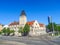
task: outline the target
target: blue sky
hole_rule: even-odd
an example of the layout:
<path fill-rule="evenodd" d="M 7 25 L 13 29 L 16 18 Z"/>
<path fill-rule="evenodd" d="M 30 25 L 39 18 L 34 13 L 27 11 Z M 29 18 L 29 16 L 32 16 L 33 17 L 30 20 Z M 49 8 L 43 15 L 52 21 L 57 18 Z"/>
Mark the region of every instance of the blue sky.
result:
<path fill-rule="evenodd" d="M 19 15 L 20 17 L 21 10 L 25 10 L 28 20 L 29 21 L 36 20 L 41 23 L 48 24 L 48 19 L 47 21 L 48 17 L 47 19 L 48 16 L 52 16 L 53 20 L 53 22 L 57 23 L 58 25 L 60 22 L 60 1 L 58 0 L 0 0 L 0 23 L 4 24 L 8 24 L 14 21 L 19 21 Z"/>

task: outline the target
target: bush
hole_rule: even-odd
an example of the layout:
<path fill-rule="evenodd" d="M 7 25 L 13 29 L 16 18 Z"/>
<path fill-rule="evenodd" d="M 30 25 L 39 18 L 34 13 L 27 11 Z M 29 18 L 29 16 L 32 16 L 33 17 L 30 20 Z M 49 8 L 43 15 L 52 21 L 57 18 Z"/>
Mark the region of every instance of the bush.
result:
<path fill-rule="evenodd" d="M 13 37 L 15 31 L 14 30 L 10 30 L 10 35 L 11 33 Z"/>
<path fill-rule="evenodd" d="M 18 31 L 18 33 L 23 33 L 23 28 L 21 26 Z"/>
<path fill-rule="evenodd" d="M 2 34 L 3 32 L 5 36 L 9 36 L 12 32 L 14 34 L 15 31 L 13 30 L 8 29 L 10 28 L 5 28 L 2 30 Z"/>
<path fill-rule="evenodd" d="M 2 33 L 2 31 L 0 31 L 0 36 Z"/>

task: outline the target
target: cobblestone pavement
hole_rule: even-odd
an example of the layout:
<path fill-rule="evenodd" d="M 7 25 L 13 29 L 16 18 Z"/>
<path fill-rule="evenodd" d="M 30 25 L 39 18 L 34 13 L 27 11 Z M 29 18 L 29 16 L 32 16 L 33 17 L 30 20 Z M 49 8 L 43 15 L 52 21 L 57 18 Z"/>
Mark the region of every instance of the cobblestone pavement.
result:
<path fill-rule="evenodd" d="M 0 36 L 0 45 L 4 45 L 2 44 L 6 45 L 60 45 L 60 38 L 59 37 L 54 39 L 51 37 L 42 36 L 40 37 L 22 37 L 10 36 Z M 7 42 L 6 43 L 6 41 L 7 41 Z M 2 43 L 2 42 L 3 42 L 4 43 Z"/>

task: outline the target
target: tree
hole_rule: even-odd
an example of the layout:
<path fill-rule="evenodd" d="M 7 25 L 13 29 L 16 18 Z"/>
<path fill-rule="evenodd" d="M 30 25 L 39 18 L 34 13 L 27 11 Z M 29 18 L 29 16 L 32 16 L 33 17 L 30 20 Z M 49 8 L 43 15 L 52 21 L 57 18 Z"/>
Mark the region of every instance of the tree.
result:
<path fill-rule="evenodd" d="M 10 30 L 10 32 L 13 36 L 15 31 L 14 30 Z"/>
<path fill-rule="evenodd" d="M 18 31 L 18 33 L 23 33 L 23 28 L 21 26 Z"/>
<path fill-rule="evenodd" d="M 57 31 L 57 25 L 55 23 L 51 23 L 47 25 L 47 28 L 51 31 L 49 32 L 53 31 L 53 27 L 51 26 L 54 26 L 54 31 Z"/>
<path fill-rule="evenodd" d="M 10 30 L 10 33 L 14 33 L 15 31 L 14 30 Z"/>
<path fill-rule="evenodd" d="M 60 26 L 57 26 L 57 31 L 59 35 L 60 33 Z"/>
<path fill-rule="evenodd" d="M 3 32 L 5 36 L 6 34 L 6 28 L 3 28 L 2 30 L 2 34 Z"/>
<path fill-rule="evenodd" d="M 11 32 L 9 28 L 3 28 L 2 31 L 4 34 L 4 35 L 9 36 Z"/>
<path fill-rule="evenodd" d="M 60 31 L 60 26 L 57 26 L 57 30 Z"/>
<path fill-rule="evenodd" d="M 26 36 L 27 36 L 30 30 L 30 27 L 27 23 L 24 27 L 23 32 L 25 37 Z"/>
<path fill-rule="evenodd" d="M 0 36 L 2 33 L 2 31 L 0 31 Z"/>
<path fill-rule="evenodd" d="M 7 35 L 10 35 L 11 32 L 9 28 L 7 28 L 6 31 Z"/>

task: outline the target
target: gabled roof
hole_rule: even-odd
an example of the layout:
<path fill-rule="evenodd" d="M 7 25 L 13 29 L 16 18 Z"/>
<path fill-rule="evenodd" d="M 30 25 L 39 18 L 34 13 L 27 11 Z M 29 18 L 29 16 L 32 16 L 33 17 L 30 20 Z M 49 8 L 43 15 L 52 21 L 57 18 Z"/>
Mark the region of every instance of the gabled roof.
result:
<path fill-rule="evenodd" d="M 14 25 L 19 25 L 19 22 L 13 21 L 15 22 L 10 23 L 9 26 Z"/>
<path fill-rule="evenodd" d="M 32 26 L 33 25 L 35 21 L 30 21 L 32 22 L 27 22 L 28 25 Z M 40 27 L 44 27 L 44 24 L 40 23 L 39 24 Z"/>
<path fill-rule="evenodd" d="M 30 21 L 32 22 L 27 22 L 28 25 L 32 26 L 35 21 Z"/>
<path fill-rule="evenodd" d="M 44 27 L 44 24 L 39 23 L 39 25 L 40 27 Z"/>

